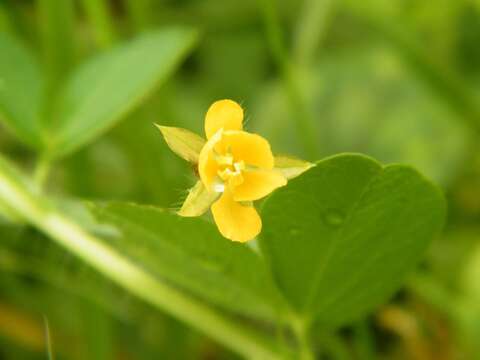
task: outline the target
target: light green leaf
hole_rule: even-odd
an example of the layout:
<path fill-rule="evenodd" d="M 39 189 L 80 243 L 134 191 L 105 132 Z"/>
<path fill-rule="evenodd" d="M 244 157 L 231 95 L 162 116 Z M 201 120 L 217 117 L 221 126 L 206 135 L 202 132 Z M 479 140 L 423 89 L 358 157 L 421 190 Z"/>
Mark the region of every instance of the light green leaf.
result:
<path fill-rule="evenodd" d="M 280 156 L 275 156 L 275 168 L 281 172 L 288 179 L 292 179 L 300 175 L 314 166 L 315 164 L 299 159 L 282 155 L 278 155 Z"/>
<path fill-rule="evenodd" d="M 181 128 L 171 127 L 156 125 L 161 132 L 166 142 L 172 151 L 184 159 L 192 163 L 197 164 L 200 152 L 205 144 L 205 140 L 198 135 L 188 130 Z"/>
<path fill-rule="evenodd" d="M 12 37 L 4 33 L 0 33 L 0 120 L 22 141 L 26 144 L 35 148 L 39 148 L 41 144 L 40 123 L 40 112 L 42 103 L 43 91 L 43 80 L 38 65 L 35 60 L 25 47 Z"/>
<path fill-rule="evenodd" d="M 75 72 L 63 91 L 59 101 L 58 111 L 59 115 L 55 140 L 52 145 L 54 154 L 59 155 L 65 155 L 79 148 L 100 135 L 143 101 L 146 96 L 151 92 L 171 74 L 192 47 L 196 36 L 195 32 L 189 29 L 181 28 L 170 28 L 142 34 L 134 40 L 111 51 L 96 57 L 88 62 Z"/>
<path fill-rule="evenodd" d="M 262 210 L 264 229 L 260 237 L 262 250 L 269 261 L 275 278 L 283 292 L 298 313 L 316 317 L 323 326 L 338 325 L 360 317 L 388 298 L 401 284 L 405 276 L 421 258 L 428 244 L 441 229 L 445 215 L 445 202 L 440 192 L 411 167 L 397 165 L 382 166 L 370 158 L 360 155 L 346 154 L 332 157 L 322 161 L 302 176 L 290 182 L 288 186 L 278 190 L 267 199 Z"/>
<path fill-rule="evenodd" d="M 123 236 L 111 238 L 110 243 L 127 256 L 140 264 L 150 272 L 221 306 L 242 314 L 271 320 L 274 315 L 274 307 L 278 299 L 264 262 L 256 253 L 247 246 L 234 243 L 223 238 L 214 225 L 200 218 L 184 218 L 159 208 L 126 204 L 111 204 L 104 207 L 100 206 L 93 207 L 93 211 L 100 221 L 113 225 L 121 232 Z"/>
<path fill-rule="evenodd" d="M 218 198 L 220 194 L 212 191 L 208 191 L 203 184 L 202 181 L 197 181 L 194 187 L 190 189 L 188 195 L 181 208 L 178 212 L 178 215 L 185 217 L 194 217 L 202 215 L 207 211 L 212 203 Z"/>

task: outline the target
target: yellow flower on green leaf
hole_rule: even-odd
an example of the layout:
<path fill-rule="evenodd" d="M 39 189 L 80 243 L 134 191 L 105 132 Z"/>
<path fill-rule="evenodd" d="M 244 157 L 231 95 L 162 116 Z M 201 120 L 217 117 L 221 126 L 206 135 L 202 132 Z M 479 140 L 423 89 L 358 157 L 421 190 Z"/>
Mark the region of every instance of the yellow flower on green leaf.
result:
<path fill-rule="evenodd" d="M 283 156 L 274 158 L 269 143 L 263 137 L 243 130 L 243 110 L 240 105 L 231 100 L 221 100 L 213 103 L 206 114 L 205 127 L 206 141 L 199 136 L 184 129 L 160 126 L 159 127 L 169 147 L 177 154 L 197 167 L 200 179 L 191 190 L 178 214 L 182 216 L 200 216 L 210 208 L 219 231 L 225 237 L 234 241 L 245 242 L 254 238 L 260 233 L 262 225 L 261 219 L 252 202 L 263 198 L 276 189 L 287 184 L 287 180 L 296 176 L 310 168 L 312 164 L 304 161 Z"/>

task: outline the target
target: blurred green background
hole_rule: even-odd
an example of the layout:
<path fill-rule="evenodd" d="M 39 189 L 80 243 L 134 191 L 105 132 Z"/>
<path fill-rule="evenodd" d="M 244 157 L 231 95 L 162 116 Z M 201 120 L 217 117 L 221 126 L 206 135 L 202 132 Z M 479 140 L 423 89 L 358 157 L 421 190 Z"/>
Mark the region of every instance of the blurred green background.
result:
<path fill-rule="evenodd" d="M 173 74 L 109 131 L 55 165 L 46 185 L 52 194 L 90 200 L 123 200 L 175 208 L 195 179 L 188 165 L 171 153 L 152 123 L 188 128 L 202 134 L 204 114 L 214 100 L 231 97 L 246 109 L 246 128 L 270 139 L 274 152 L 293 155 L 313 161 L 338 152 L 363 152 L 385 163 L 398 162 L 411 164 L 441 185 L 449 201 L 449 221 L 443 236 L 435 241 L 421 267 L 394 299 L 364 321 L 331 334 L 318 334 L 325 359 L 480 359 L 480 304 L 476 301 L 480 279 L 480 150 L 480 1 L 474 0 L 255 0 L 233 1 L 211 0 L 37 0 L 0 0 L 0 31 L 18 39 L 32 51 L 50 76 L 53 88 L 74 66 L 143 32 L 168 25 L 188 26 L 199 31 L 197 42 Z M 103 278 L 32 229 L 5 224 L 0 229 L 0 359 L 47 359 L 45 322 L 47 318 L 54 351 L 58 359 L 236 359 L 234 355 L 198 333 L 136 299 Z M 0 127 L 0 151 L 30 170 L 36 155 L 5 129 Z"/>

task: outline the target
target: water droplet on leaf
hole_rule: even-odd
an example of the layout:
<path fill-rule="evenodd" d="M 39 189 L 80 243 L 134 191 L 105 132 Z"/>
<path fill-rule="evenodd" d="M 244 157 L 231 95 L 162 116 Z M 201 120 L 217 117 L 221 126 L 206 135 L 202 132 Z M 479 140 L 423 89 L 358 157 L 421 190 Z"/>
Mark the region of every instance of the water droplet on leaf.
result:
<path fill-rule="evenodd" d="M 327 225 L 333 227 L 337 227 L 341 225 L 344 221 L 345 217 L 343 213 L 341 211 L 334 209 L 329 209 L 325 212 L 324 216 L 324 220 Z"/>
<path fill-rule="evenodd" d="M 293 228 L 289 230 L 290 237 L 291 236 L 297 236 L 300 232 L 301 231 L 297 228 Z"/>

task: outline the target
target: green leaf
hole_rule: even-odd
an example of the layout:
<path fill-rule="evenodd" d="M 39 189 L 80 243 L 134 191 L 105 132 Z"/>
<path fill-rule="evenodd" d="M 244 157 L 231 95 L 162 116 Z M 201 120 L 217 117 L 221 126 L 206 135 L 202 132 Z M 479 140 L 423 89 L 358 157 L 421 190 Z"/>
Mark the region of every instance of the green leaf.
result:
<path fill-rule="evenodd" d="M 182 28 L 169 28 L 143 34 L 134 40 L 111 51 L 96 57 L 82 66 L 75 72 L 63 91 L 58 106 L 59 117 L 57 127 L 55 141 L 52 145 L 54 155 L 65 155 L 79 148 L 100 135 L 143 101 L 146 96 L 170 76 L 180 62 L 192 47 L 195 40 L 195 32 L 191 30 Z"/>
<path fill-rule="evenodd" d="M 262 214 L 264 229 L 261 235 L 261 247 L 272 268 L 274 276 L 284 294 L 299 314 L 309 316 L 317 316 L 320 323 L 325 326 L 336 326 L 360 317 L 387 299 L 401 284 L 405 276 L 421 258 L 428 244 L 441 229 L 445 215 L 445 202 L 440 192 L 412 168 L 400 165 L 391 165 L 383 167 L 375 161 L 362 155 L 346 154 L 328 158 L 269 197 L 264 204 Z"/>
<path fill-rule="evenodd" d="M 198 163 L 199 154 L 206 142 L 202 137 L 188 130 L 180 128 L 156 125 L 161 132 L 170 149 L 176 154 L 186 160 L 194 164 Z"/>
<path fill-rule="evenodd" d="M 110 204 L 104 207 L 100 206 L 93 207 L 93 211 L 100 221 L 116 226 L 123 236 L 111 238 L 111 244 L 127 256 L 143 266 L 150 272 L 184 288 L 205 299 L 241 314 L 268 319 L 273 319 L 278 298 L 263 260 L 249 247 L 228 241 L 221 236 L 215 226 L 200 218 L 183 218 L 162 209 L 152 207 L 127 204 Z"/>
<path fill-rule="evenodd" d="M 40 123 L 40 112 L 42 104 L 43 92 L 43 80 L 38 65 L 35 60 L 26 48 L 15 39 L 5 33 L 0 33 L 0 120 L 22 141 L 26 144 L 37 149 L 41 144 Z"/>

